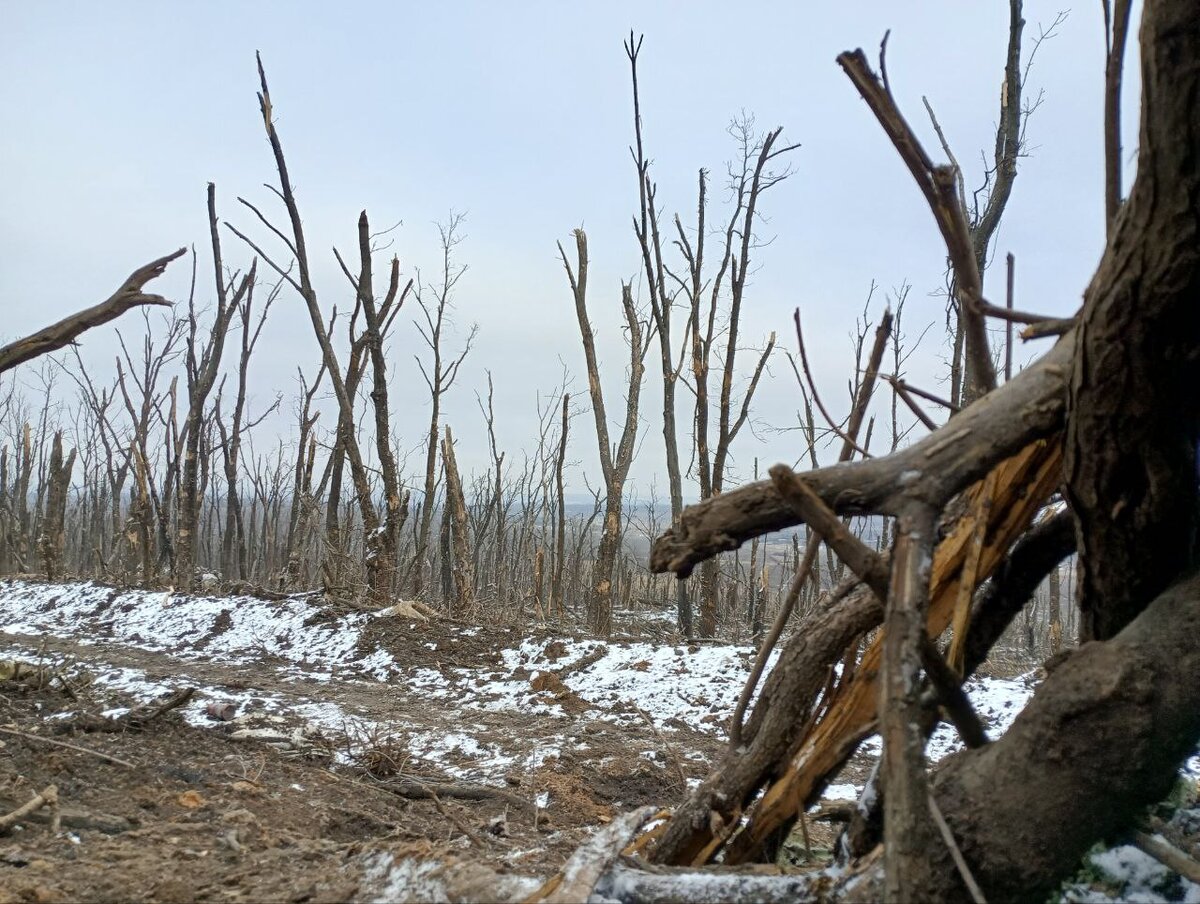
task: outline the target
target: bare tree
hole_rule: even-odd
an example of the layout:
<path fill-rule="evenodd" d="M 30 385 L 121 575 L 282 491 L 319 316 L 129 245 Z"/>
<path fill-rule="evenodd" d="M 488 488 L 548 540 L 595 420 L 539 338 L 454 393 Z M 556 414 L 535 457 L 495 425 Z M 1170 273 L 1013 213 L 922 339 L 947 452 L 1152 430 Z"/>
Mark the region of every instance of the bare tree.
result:
<path fill-rule="evenodd" d="M 442 253 L 441 279 L 436 285 L 416 287 L 415 297 L 425 322 L 416 321 L 417 330 L 430 350 L 432 358 L 428 367 L 418 356 L 417 362 L 430 394 L 431 405 L 429 430 L 427 435 L 424 492 L 414 558 L 410 570 L 413 592 L 419 594 L 423 585 L 423 568 L 433 514 L 434 491 L 437 480 L 437 455 L 442 398 L 454 384 L 462 363 L 471 350 L 477 331 L 473 325 L 460 352 L 455 355 L 447 354 L 443 345 L 455 288 L 467 269 L 466 265 L 459 265 L 454 262 L 454 250 L 464 240 L 460 232 L 464 218 L 463 214 L 452 214 L 447 222 L 439 225 Z"/>
<path fill-rule="evenodd" d="M 222 256 L 216 207 L 216 192 L 214 183 L 209 183 L 207 195 L 209 224 L 212 246 L 217 305 L 209 335 L 197 355 L 198 320 L 194 303 L 194 292 L 189 295 L 186 347 L 186 368 L 188 404 L 183 430 L 184 442 L 182 474 L 180 484 L 179 522 L 176 533 L 174 573 L 174 585 L 184 592 L 192 587 L 194 563 L 194 536 L 197 526 L 200 494 L 197 488 L 201 423 L 209 395 L 215 383 L 221 363 L 225 340 L 234 316 L 255 283 L 257 259 L 239 283 L 230 298 Z"/>
<path fill-rule="evenodd" d="M 770 166 L 799 145 L 775 147 L 783 128 L 772 129 L 760 139 L 755 137 L 753 119 L 744 116 L 730 127 L 739 144 L 740 161 L 729 173 L 734 205 L 725 229 L 715 275 L 705 276 L 707 191 L 708 173 L 700 170 L 696 229 L 691 239 L 678 216 L 675 221 L 679 247 L 686 261 L 687 275 L 678 279 L 689 302 L 691 365 L 695 395 L 694 433 L 697 475 L 703 500 L 723 491 L 732 445 L 749 416 L 751 402 L 774 345 L 774 334 L 766 343 L 739 403 L 734 397 L 740 323 L 746 283 L 755 246 L 755 226 L 762 194 L 788 177 L 790 170 L 772 171 Z M 718 571 L 715 562 L 705 566 L 702 577 L 699 634 L 704 637 L 714 636 L 717 626 Z M 717 436 L 711 436 L 712 400 L 709 383 L 713 356 L 717 353 L 723 314 L 725 335 L 720 387 L 716 400 Z"/>
<path fill-rule="evenodd" d="M 583 229 L 575 229 L 576 263 L 574 270 L 560 242 L 558 248 L 573 296 L 584 352 L 602 472 L 605 485 L 605 510 L 600 542 L 592 573 L 592 594 L 589 603 L 589 621 L 598 634 L 609 635 L 612 627 L 612 591 L 613 573 L 619 548 L 624 489 L 635 451 L 639 403 L 644 374 L 644 359 L 650 340 L 639 318 L 629 284 L 623 284 L 621 300 L 624 316 L 630 357 L 627 375 L 626 409 L 618 444 L 614 447 L 610 441 L 608 418 L 592 327 L 587 312 L 588 247 Z"/>
<path fill-rule="evenodd" d="M 279 136 L 273 120 L 273 110 L 264 69 L 260 57 L 258 63 L 261 90 L 258 96 L 265 129 L 274 156 L 280 184 L 277 194 L 285 205 L 291 228 L 290 237 L 275 227 L 252 205 L 239 198 L 277 237 L 294 257 L 298 278 L 278 264 L 241 232 L 226 224 L 296 290 L 305 303 L 339 409 L 337 440 L 346 453 L 367 545 L 364 554 L 368 594 L 378 602 L 390 596 L 395 563 L 388 557 L 398 529 L 396 522 L 401 508 L 397 480 L 385 502 L 387 509 L 382 524 L 373 497 L 370 477 L 354 426 L 354 401 L 323 318 L 312 278 L 302 222 Z M 363 287 L 371 288 L 371 253 L 368 224 L 364 212 L 359 221 L 359 240 L 362 269 L 356 283 L 356 295 L 368 319 L 367 343 L 374 368 L 382 368 L 381 327 L 387 320 L 387 307 L 396 301 L 399 290 L 399 264 L 394 259 L 387 298 L 378 312 L 368 310 Z M 386 392 L 380 395 L 378 383 L 387 379 L 382 369 L 376 369 L 372 396 L 376 403 L 376 423 L 387 421 Z M 391 436 L 377 434 L 377 448 L 386 449 Z"/>

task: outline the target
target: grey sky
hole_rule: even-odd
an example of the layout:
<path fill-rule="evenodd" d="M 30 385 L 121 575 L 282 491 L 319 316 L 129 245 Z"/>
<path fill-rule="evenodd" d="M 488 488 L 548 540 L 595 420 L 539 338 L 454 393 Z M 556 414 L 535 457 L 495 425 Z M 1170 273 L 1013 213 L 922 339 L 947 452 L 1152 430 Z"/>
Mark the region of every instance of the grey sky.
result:
<path fill-rule="evenodd" d="M 913 287 L 905 320 L 910 337 L 941 317 L 943 247 L 912 180 L 834 59 L 839 51 L 863 45 L 871 58 L 890 27 L 889 73 L 901 107 L 936 152 L 920 96 L 928 95 L 973 187 L 981 174 L 980 151 L 992 147 L 1006 40 L 1006 2 L 796 4 L 644 3 L 70 3 L 1 1 L 0 10 L 0 170 L 5 200 L 0 218 L 2 335 L 19 335 L 106 295 L 133 267 L 183 244 L 196 243 L 205 275 L 205 183 L 216 181 L 221 214 L 276 248 L 234 199 L 239 194 L 275 210 L 262 183 L 275 180 L 255 98 L 254 50 L 261 49 L 325 304 L 347 308 L 350 295 L 328 248 L 353 252 L 355 218 L 364 206 L 378 229 L 402 219 L 394 247 L 408 272 L 438 267 L 436 222 L 454 210 L 468 213 L 459 259 L 470 266 L 456 299 L 454 346 L 477 321 L 479 340 L 445 406 L 466 469 L 482 467 L 487 452 L 474 394 L 494 371 L 501 443 L 513 455 L 534 438 L 536 392 L 556 386 L 565 363 L 582 405 L 586 386 L 574 312 L 554 243 L 582 223 L 588 231 L 593 262 L 590 299 L 614 414 L 620 412 L 619 280 L 637 275 L 639 259 L 629 223 L 636 204 L 628 64 L 620 44 L 631 28 L 646 35 L 640 67 L 645 135 L 665 212 L 694 217 L 696 170 L 711 168 L 715 203 L 733 144 L 724 127 L 743 108 L 803 147 L 793 156 L 795 176 L 766 196 L 764 237 L 776 236 L 758 255 L 743 327 L 746 348 L 759 347 L 772 329 L 792 349 L 791 309 L 801 305 L 825 396 L 843 408 L 851 329 L 873 279 L 885 292 L 907 280 Z M 1024 161 L 996 248 L 1017 255 L 1017 305 L 1055 315 L 1073 310 L 1103 248 L 1101 114 L 1104 31 L 1097 5 L 1074 12 L 1039 52 L 1026 92 L 1046 94 L 1028 129 L 1032 157 Z M 285 291 L 269 324 L 255 369 L 255 399 L 294 395 L 296 363 L 311 372 L 319 356 L 299 299 Z M 421 442 L 429 400 L 412 359 L 420 340 L 404 314 L 392 346 L 398 431 L 408 449 Z M 665 489 L 655 360 L 650 360 L 643 408 L 645 440 L 633 476 L 643 489 L 654 475 Z M 792 425 L 798 397 L 786 359 L 779 353 L 755 409 L 756 421 Z M 799 455 L 798 438 L 759 430 L 737 448 L 737 474 Z M 909 363 L 913 380 L 931 386 L 943 372 L 943 340 L 936 326 Z M 572 454 L 597 482 L 591 416 L 575 420 Z M 1032 0 L 1025 5 L 1027 47 L 1062 7 Z M 107 369 L 115 344 L 107 328 L 84 342 L 85 359 Z M 1125 150 L 1135 141 L 1136 58 L 1130 58 Z M 157 291 L 185 298 L 189 267 L 178 262 Z M 249 253 L 226 235 L 227 263 L 248 266 Z M 1002 297 L 1002 266 L 987 277 L 989 295 Z M 680 398 L 681 425 L 688 425 L 686 390 Z M 128 335 L 141 327 L 133 316 L 121 322 Z"/>

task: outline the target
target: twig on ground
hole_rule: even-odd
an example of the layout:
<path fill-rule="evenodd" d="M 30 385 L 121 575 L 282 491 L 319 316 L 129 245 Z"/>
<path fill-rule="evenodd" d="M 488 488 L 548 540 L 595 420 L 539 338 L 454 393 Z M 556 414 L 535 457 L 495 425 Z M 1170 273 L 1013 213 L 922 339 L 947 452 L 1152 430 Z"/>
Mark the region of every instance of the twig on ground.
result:
<path fill-rule="evenodd" d="M 26 816 L 45 807 L 50 807 L 54 812 L 52 819 L 52 831 L 57 832 L 57 825 L 59 821 L 57 810 L 58 799 L 56 785 L 51 784 L 26 803 L 4 816 L 0 817 L 0 832 L 6 831 Z"/>
<path fill-rule="evenodd" d="M 70 829 L 78 829 L 98 832 L 109 835 L 121 834 L 133 830 L 133 824 L 123 817 L 73 808 L 64 808 L 60 805 L 57 814 L 60 826 Z M 39 812 L 30 813 L 23 817 L 23 821 L 54 826 L 54 816 Z M 0 808 L 8 809 L 17 807 L 16 801 L 6 797 L 0 797 Z"/>
<path fill-rule="evenodd" d="M 134 763 L 93 750 L 67 742 L 49 738 L 12 729 L 0 728 L 0 733 L 6 734 L 65 748 L 81 753 L 87 754 L 117 765 L 135 769 L 139 767 Z"/>
<path fill-rule="evenodd" d="M 195 693 L 195 687 L 187 687 L 172 694 L 162 702 L 150 708 L 147 706 L 132 710 L 114 721 L 135 728 L 142 728 L 151 722 L 159 718 L 168 712 L 185 704 L 191 700 Z"/>
<path fill-rule="evenodd" d="M 440 814 L 452 822 L 474 847 L 483 847 L 483 842 L 474 832 L 471 828 L 464 823 L 443 804 L 436 793 L 430 788 L 422 783 L 418 783 L 428 792 L 429 797 Z"/>
<path fill-rule="evenodd" d="M 504 790 L 485 785 L 463 782 L 445 782 L 427 781 L 419 777 L 408 775 L 397 775 L 385 780 L 374 779 L 366 769 L 357 769 L 358 773 L 372 778 L 375 786 L 386 790 L 398 796 L 413 799 L 429 799 L 434 792 L 441 797 L 468 800 L 479 800 L 496 799 L 524 809 L 536 809 L 536 805 L 530 801 Z"/>

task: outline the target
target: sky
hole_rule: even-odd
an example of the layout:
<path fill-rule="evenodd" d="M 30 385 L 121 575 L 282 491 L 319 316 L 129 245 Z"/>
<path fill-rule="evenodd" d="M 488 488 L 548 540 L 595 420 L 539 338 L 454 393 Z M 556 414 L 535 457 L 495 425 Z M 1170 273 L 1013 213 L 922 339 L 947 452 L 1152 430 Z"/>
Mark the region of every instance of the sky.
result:
<path fill-rule="evenodd" d="M 852 331 L 874 282 L 873 320 L 900 285 L 911 284 L 903 328 L 911 343 L 932 323 L 906 365 L 912 382 L 938 391 L 947 369 L 943 322 L 944 245 L 912 179 L 834 58 L 860 45 L 872 60 L 889 29 L 888 69 L 896 99 L 935 159 L 943 159 L 921 101 L 927 96 L 972 187 L 994 142 L 1007 35 L 1008 4 L 939 0 L 829 4 L 609 3 L 141 2 L 0 2 L 0 249 L 0 341 L 17 337 L 107 296 L 137 266 L 183 245 L 197 246 L 201 277 L 210 272 L 205 184 L 216 183 L 220 215 L 278 254 L 280 246 L 235 199 L 242 196 L 284 221 L 265 184 L 277 180 L 256 101 L 255 51 L 261 51 L 324 307 L 348 311 L 353 297 L 330 249 L 354 255 L 357 215 L 366 208 L 375 229 L 400 224 L 391 235 L 406 274 L 432 279 L 440 266 L 437 223 L 466 214 L 456 260 L 469 268 L 458 285 L 447 343 L 454 351 L 477 323 L 478 338 L 443 406 L 465 471 L 487 467 L 486 433 L 476 398 L 494 375 L 498 442 L 512 461 L 536 441 L 538 404 L 567 377 L 578 404 L 569 456 L 573 493 L 600 478 L 577 323 L 556 245 L 584 226 L 592 258 L 588 301 L 612 420 L 625 410 L 619 285 L 640 272 L 631 219 L 637 204 L 629 65 L 621 45 L 632 31 L 644 35 L 639 75 L 646 146 L 664 215 L 694 219 L 697 170 L 712 171 L 710 222 L 723 211 L 725 165 L 737 150 L 725 127 L 745 110 L 762 129 L 783 125 L 794 174 L 767 194 L 741 330 L 745 377 L 770 332 L 780 343 L 735 453 L 730 484 L 804 451 L 795 426 L 800 394 L 782 349 L 795 349 L 792 311 L 801 307 L 816 377 L 830 408 L 846 410 Z M 1073 10 L 1038 52 L 1024 91 L 1044 98 L 1027 126 L 1028 148 L 994 249 L 1016 256 L 1016 307 L 1064 317 L 1075 310 L 1103 249 L 1103 24 L 1098 3 Z M 267 448 L 293 417 L 297 366 L 312 375 L 320 355 L 300 297 L 286 289 L 273 309 L 253 365 L 251 411 L 285 395 L 280 417 L 260 426 L 254 443 Z M 418 471 L 430 402 L 414 358 L 423 351 L 411 309 L 402 311 L 388 351 L 395 425 L 410 471 Z M 648 358 L 641 447 L 630 478 L 637 493 L 666 492 L 657 351 Z M 117 341 L 110 325 L 85 336 L 80 352 L 97 375 L 111 373 Z M 1136 142 L 1136 43 L 1130 42 L 1124 127 L 1128 166 Z M 1057 1 L 1026 3 L 1026 51 L 1063 8 Z M 191 265 L 178 261 L 151 290 L 186 300 Z M 225 263 L 245 269 L 252 253 L 226 232 Z M 1002 264 L 984 280 L 988 297 L 1003 299 Z M 689 394 L 680 390 L 681 444 L 688 448 Z M 140 317 L 129 315 L 117 324 L 128 338 L 143 331 Z M 1037 343 L 1017 348 L 1018 366 L 1045 348 Z M 213 290 L 202 280 L 197 300 L 211 304 Z"/>

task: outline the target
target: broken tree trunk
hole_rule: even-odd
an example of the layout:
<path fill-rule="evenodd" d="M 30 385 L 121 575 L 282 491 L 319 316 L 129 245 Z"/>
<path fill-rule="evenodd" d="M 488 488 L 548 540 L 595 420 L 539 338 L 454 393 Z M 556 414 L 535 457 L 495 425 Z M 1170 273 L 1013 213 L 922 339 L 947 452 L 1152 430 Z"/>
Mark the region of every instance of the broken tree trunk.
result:
<path fill-rule="evenodd" d="M 446 509 L 443 513 L 443 519 L 452 518 L 452 529 L 454 601 L 449 607 L 451 615 L 463 616 L 469 613 L 473 605 L 474 581 L 468 534 L 468 513 L 455 455 L 451 428 L 446 424 L 442 448 L 442 455 L 446 478 Z"/>
<path fill-rule="evenodd" d="M 72 470 L 77 451 L 73 448 L 64 462 L 63 457 L 62 434 L 59 430 L 54 437 L 46 478 L 48 485 L 40 545 L 47 580 L 54 581 L 59 572 L 64 550 L 64 523 Z"/>
<path fill-rule="evenodd" d="M 831 630 L 843 617 L 844 603 L 813 615 L 804 627 L 793 634 L 766 683 L 760 701 L 744 729 L 744 747 L 729 752 L 726 759 L 677 811 L 652 857 L 659 864 L 695 865 L 709 861 L 724 846 L 726 863 L 740 863 L 756 858 L 779 830 L 789 825 L 801 808 L 818 796 L 827 781 L 872 730 L 877 716 L 881 640 L 876 637 L 849 678 L 834 688 L 823 717 L 806 731 L 813 699 L 824 685 L 828 669 L 841 658 L 848 642 L 882 622 L 882 609 L 876 599 L 871 605 L 858 601 L 856 623 Z M 987 518 L 988 526 L 977 581 L 991 573 L 1061 479 L 1061 453 L 1059 444 L 1039 442 L 999 466 L 992 497 L 982 495 L 986 478 L 969 491 L 966 512 L 937 547 L 933 561 L 927 630 L 932 638 L 942 634 L 953 614 L 961 572 L 979 518 Z M 720 835 L 720 827 L 733 824 L 764 785 L 767 791 L 755 804 L 749 821 L 732 841 Z"/>
<path fill-rule="evenodd" d="M 132 308 L 145 305 L 158 305 L 169 306 L 170 302 L 160 296 L 141 292 L 144 285 L 162 274 L 170 262 L 183 255 L 186 249 L 182 248 L 135 270 L 115 293 L 102 303 L 78 312 L 52 325 L 0 348 L 0 374 L 27 361 L 69 345 L 83 332 L 113 320 Z"/>

